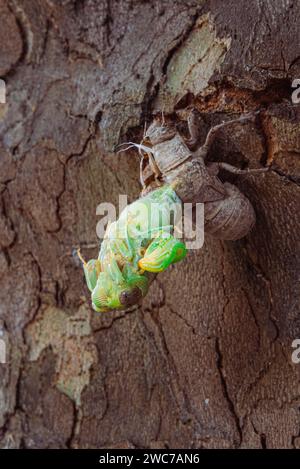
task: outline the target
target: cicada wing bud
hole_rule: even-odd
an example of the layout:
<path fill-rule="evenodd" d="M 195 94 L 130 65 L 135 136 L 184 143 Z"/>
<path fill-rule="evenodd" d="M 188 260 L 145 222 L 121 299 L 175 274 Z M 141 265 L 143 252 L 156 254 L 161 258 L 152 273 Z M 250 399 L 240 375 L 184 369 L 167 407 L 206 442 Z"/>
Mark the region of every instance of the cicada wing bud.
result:
<path fill-rule="evenodd" d="M 186 248 L 184 244 L 177 239 L 172 236 L 167 237 L 157 238 L 149 245 L 146 251 L 144 257 L 141 258 L 138 263 L 139 267 L 143 270 L 156 273 L 163 271 L 172 263 L 178 262 L 184 258 L 186 254 Z"/>
<path fill-rule="evenodd" d="M 104 291 L 98 283 L 92 292 L 92 297 L 91 295 L 93 309 L 98 312 L 104 312 L 108 310 L 108 298 Z"/>

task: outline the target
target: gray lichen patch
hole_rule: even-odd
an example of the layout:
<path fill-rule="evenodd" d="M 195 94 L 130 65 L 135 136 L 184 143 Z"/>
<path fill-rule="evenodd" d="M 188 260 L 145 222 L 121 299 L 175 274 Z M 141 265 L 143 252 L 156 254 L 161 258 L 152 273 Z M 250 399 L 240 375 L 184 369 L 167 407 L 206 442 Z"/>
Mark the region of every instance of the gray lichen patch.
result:
<path fill-rule="evenodd" d="M 38 359 L 42 352 L 50 346 L 57 357 L 56 366 L 57 378 L 56 385 L 59 390 L 69 396 L 79 407 L 82 390 L 90 383 L 90 372 L 91 368 L 97 361 L 97 354 L 93 337 L 91 336 L 90 317 L 91 313 L 89 308 L 84 303 L 73 316 L 69 316 L 65 311 L 54 307 L 48 307 L 42 311 L 34 322 L 28 326 L 26 333 L 27 335 L 27 341 L 30 347 L 29 354 L 29 360 L 34 361 Z"/>
<path fill-rule="evenodd" d="M 164 86 L 160 90 L 155 105 L 156 109 L 163 109 L 167 112 L 171 112 L 178 101 L 187 93 L 191 93 L 196 96 L 207 87 L 210 79 L 221 65 L 229 48 L 231 43 L 231 39 L 225 37 L 221 38 L 217 37 L 216 31 L 212 19 L 209 15 L 203 15 L 197 22 L 188 37 L 173 55 L 168 65 Z"/>

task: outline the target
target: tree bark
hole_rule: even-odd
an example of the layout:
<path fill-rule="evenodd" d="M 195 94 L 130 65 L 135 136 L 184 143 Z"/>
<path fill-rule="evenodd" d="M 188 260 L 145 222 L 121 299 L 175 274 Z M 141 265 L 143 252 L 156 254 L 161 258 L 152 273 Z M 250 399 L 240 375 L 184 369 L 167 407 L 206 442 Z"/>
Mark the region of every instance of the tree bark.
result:
<path fill-rule="evenodd" d="M 1 0 L 0 75 L 7 84 L 7 104 L 0 104 L 0 283 L 0 327 L 6 344 L 7 364 L 0 364 L 0 447 L 46 448 L 51 447 L 235 448 L 300 447 L 300 365 L 292 363 L 292 340 L 300 338 L 299 305 L 299 264 L 300 144 L 299 105 L 291 103 L 292 79 L 300 78 L 299 3 L 291 1 L 230 0 L 226 1 L 56 0 Z M 268 175 L 230 178 L 252 201 L 257 215 L 257 225 L 247 237 L 237 242 L 222 242 L 206 236 L 203 249 L 189 253 L 185 261 L 157 276 L 142 307 L 127 314 L 120 312 L 97 315 L 92 311 L 89 296 L 75 251 L 80 245 L 85 258 L 97 257 L 96 206 L 103 201 L 118 204 L 118 194 L 128 194 L 130 202 L 139 195 L 138 156 L 115 153 L 115 146 L 126 139 L 138 139 L 154 114 L 163 110 L 178 122 L 185 118 L 187 106 L 199 110 L 204 134 L 227 115 L 237 115 L 256 109 L 262 110 L 256 122 L 219 135 L 209 158 L 251 168 L 272 163 Z"/>

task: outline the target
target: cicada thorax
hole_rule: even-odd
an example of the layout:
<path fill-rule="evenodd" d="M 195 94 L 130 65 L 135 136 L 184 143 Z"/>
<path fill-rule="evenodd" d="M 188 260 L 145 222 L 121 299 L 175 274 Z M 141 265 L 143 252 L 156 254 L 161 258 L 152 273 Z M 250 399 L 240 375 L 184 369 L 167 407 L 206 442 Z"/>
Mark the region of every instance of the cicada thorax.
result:
<path fill-rule="evenodd" d="M 226 192 L 220 180 L 216 176 L 209 174 L 202 158 L 199 157 L 190 159 L 168 173 L 164 177 L 164 181 L 172 187 L 180 198 L 183 203 L 204 203 L 221 200 L 226 196 Z"/>
<path fill-rule="evenodd" d="M 227 182 L 222 185 L 226 190 L 226 197 L 221 200 L 208 202 L 205 205 L 204 215 L 205 217 L 205 232 L 209 233 L 218 239 L 231 240 L 236 240 L 245 236 L 251 229 L 254 225 L 256 220 L 255 212 L 251 203 L 245 195 L 235 186 Z"/>
<path fill-rule="evenodd" d="M 153 155 L 155 162 L 161 174 L 164 175 L 181 165 L 187 160 L 191 158 L 192 154 L 182 138 L 179 134 L 175 134 L 173 138 L 161 142 L 156 144 L 152 147 Z"/>
<path fill-rule="evenodd" d="M 143 178 L 147 186 L 151 186 L 152 189 L 165 183 L 166 176 L 168 175 L 169 182 L 174 180 L 173 171 L 192 157 L 191 151 L 188 148 L 180 134 L 169 131 L 164 133 L 163 131 L 164 127 L 155 127 L 154 131 L 151 132 L 153 124 L 149 129 L 149 133 L 148 140 L 151 146 L 148 158 L 148 162 L 143 171 Z M 148 192 L 148 187 L 146 192 Z"/>
<path fill-rule="evenodd" d="M 152 157 L 145 169 L 143 174 L 148 186 L 144 193 L 155 188 L 158 184 L 166 184 L 171 185 L 179 197 L 183 202 L 202 202 L 213 201 L 222 199 L 227 194 L 218 178 L 208 172 L 203 158 L 198 154 L 196 158 L 188 147 L 183 137 L 177 132 L 163 132 L 164 127 L 159 127 L 156 121 L 148 130 L 148 136 L 151 146 L 151 153 Z M 151 176 L 156 171 L 158 176 L 155 181 L 151 180 Z"/>

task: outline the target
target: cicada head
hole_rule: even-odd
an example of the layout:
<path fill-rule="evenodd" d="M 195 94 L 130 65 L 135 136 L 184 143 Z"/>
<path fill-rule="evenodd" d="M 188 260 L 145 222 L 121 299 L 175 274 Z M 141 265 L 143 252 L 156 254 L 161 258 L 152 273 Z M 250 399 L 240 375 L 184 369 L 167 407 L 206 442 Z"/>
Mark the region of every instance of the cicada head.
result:
<path fill-rule="evenodd" d="M 98 312 L 106 312 L 115 309 L 125 309 L 138 303 L 146 293 L 148 289 L 148 281 L 147 276 L 134 273 L 126 265 L 122 274 L 125 279 L 121 282 L 119 278 L 112 278 L 111 272 L 105 271 L 106 272 L 101 272 L 98 278 L 97 283 L 92 293 L 92 301 L 93 309 Z"/>
<path fill-rule="evenodd" d="M 122 307 L 127 307 L 132 306 L 136 304 L 141 300 L 142 296 L 142 292 L 140 288 L 136 286 L 137 287 L 129 288 L 128 290 L 124 290 L 120 293 L 119 297 L 120 303 L 124 306 Z"/>

